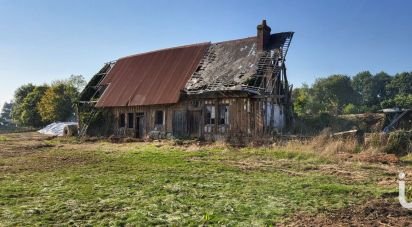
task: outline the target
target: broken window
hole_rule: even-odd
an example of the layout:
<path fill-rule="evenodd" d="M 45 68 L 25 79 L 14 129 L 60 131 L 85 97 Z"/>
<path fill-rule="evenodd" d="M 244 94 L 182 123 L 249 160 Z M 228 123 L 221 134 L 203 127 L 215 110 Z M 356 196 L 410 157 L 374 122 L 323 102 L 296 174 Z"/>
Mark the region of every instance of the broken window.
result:
<path fill-rule="evenodd" d="M 229 106 L 227 105 L 219 105 L 219 125 L 228 125 L 229 123 Z"/>
<path fill-rule="evenodd" d="M 215 124 L 215 106 L 209 105 L 206 106 L 205 117 L 205 124 Z"/>
<path fill-rule="evenodd" d="M 163 111 L 156 111 L 155 114 L 155 125 L 163 125 L 164 113 Z"/>
<path fill-rule="evenodd" d="M 128 128 L 134 128 L 134 114 L 132 113 L 128 113 Z"/>
<path fill-rule="evenodd" d="M 125 127 L 125 114 L 123 113 L 121 113 L 119 117 L 119 128 L 121 128 Z"/>

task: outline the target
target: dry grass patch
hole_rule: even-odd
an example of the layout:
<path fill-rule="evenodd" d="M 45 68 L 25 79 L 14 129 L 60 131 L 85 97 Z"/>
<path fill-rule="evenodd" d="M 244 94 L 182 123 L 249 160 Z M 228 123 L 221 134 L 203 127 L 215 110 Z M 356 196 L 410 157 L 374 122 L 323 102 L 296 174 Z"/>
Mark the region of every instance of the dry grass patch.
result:
<path fill-rule="evenodd" d="M 409 217 L 412 215 L 412 211 L 401 207 L 401 206 L 395 199 L 374 199 L 363 204 L 326 212 L 325 213 L 311 214 L 300 213 L 295 215 L 294 217 L 283 223 L 280 225 L 291 226 L 412 226 L 412 219 Z"/>

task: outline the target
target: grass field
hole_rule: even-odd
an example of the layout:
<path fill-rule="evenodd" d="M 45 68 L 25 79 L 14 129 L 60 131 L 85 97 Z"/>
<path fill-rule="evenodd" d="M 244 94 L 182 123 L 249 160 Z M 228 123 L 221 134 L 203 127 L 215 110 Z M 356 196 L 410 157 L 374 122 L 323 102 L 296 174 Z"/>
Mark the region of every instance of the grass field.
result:
<path fill-rule="evenodd" d="M 397 187 L 396 177 L 399 168 L 410 171 L 409 164 L 387 164 L 356 161 L 345 155 L 345 159 L 319 153 L 303 146 L 299 148 L 284 147 L 266 148 L 232 148 L 221 145 L 198 146 L 194 145 L 176 146 L 169 142 L 133 143 L 114 144 L 102 141 L 92 142 L 80 142 L 75 139 L 52 139 L 33 133 L 0 135 L 0 225 L 128 225 L 222 225 L 295 225 L 304 224 L 303 219 L 321 223 L 335 221 L 345 224 L 353 221 L 359 224 L 361 219 L 391 223 L 391 218 L 383 215 L 395 216 L 400 220 L 408 220 L 410 214 L 396 205 Z M 358 219 L 347 220 L 336 215 L 354 207 L 362 207 L 372 202 L 377 207 L 374 214 L 380 217 L 373 219 L 360 211 Z M 379 205 L 392 209 L 380 214 Z"/>

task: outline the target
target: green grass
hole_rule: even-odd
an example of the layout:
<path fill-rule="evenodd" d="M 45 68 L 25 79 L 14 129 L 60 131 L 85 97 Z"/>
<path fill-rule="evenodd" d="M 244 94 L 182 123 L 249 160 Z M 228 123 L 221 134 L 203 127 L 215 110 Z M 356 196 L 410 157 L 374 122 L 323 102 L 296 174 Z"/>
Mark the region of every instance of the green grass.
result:
<path fill-rule="evenodd" d="M 7 137 L 5 136 L 0 136 L 0 142 L 4 142 L 7 141 Z"/>
<path fill-rule="evenodd" d="M 272 225 L 297 212 L 315 212 L 340 208 L 354 204 L 362 203 L 365 199 L 377 197 L 391 189 L 377 187 L 373 179 L 361 181 L 349 181 L 321 171 L 308 171 L 321 165 L 332 164 L 330 160 L 309 152 L 294 152 L 278 150 L 245 148 L 240 150 L 215 148 L 203 148 L 198 151 L 185 151 L 180 148 L 166 145 L 158 146 L 152 144 L 134 143 L 125 149 L 117 149 L 115 144 L 100 143 L 88 149 L 77 147 L 67 147 L 47 149 L 33 155 L 6 158 L 0 161 L 0 166 L 8 167 L 0 170 L 0 225 L 123 225 L 128 223 L 151 225 L 200 225 L 204 224 L 223 225 Z M 59 140 L 50 143 L 57 144 L 65 144 Z"/>

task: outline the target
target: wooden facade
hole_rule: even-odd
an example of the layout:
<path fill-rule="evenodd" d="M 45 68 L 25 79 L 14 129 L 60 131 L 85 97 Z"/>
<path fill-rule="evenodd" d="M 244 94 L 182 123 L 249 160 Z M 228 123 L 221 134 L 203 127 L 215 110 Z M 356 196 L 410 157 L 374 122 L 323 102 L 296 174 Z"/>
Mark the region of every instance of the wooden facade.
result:
<path fill-rule="evenodd" d="M 285 125 L 286 118 L 283 106 L 275 103 L 267 99 L 248 97 L 236 97 L 232 98 L 189 99 L 183 100 L 176 104 L 127 107 L 115 107 L 110 109 L 115 117 L 113 128 L 116 136 L 121 136 L 141 138 L 198 138 L 213 141 L 228 141 L 258 137 L 264 137 L 271 136 Z M 158 119 L 161 114 L 161 120 Z"/>

